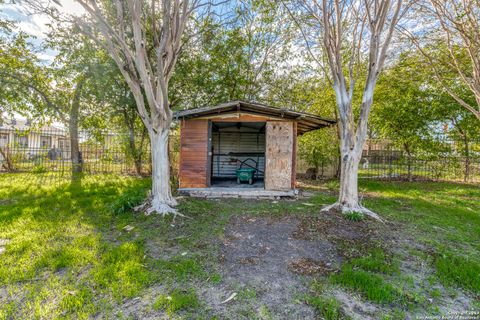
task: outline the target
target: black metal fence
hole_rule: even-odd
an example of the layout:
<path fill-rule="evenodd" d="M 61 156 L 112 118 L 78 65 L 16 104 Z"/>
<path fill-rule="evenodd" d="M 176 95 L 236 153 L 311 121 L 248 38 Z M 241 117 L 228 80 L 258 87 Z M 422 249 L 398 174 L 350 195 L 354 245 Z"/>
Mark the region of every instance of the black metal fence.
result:
<path fill-rule="evenodd" d="M 403 144 L 394 141 L 383 139 L 369 139 L 365 144 L 359 169 L 359 178 L 364 179 L 418 181 L 455 181 L 473 183 L 480 183 L 480 140 L 472 140 L 464 141 L 444 137 L 437 139 L 418 143 L 414 146 Z M 339 175 L 339 161 L 338 156 L 333 156 L 322 163 L 316 171 L 318 179 L 330 179 Z"/>
<path fill-rule="evenodd" d="M 52 127 L 32 128 L 16 123 L 14 127 L 0 127 L 0 171 L 7 172 L 31 172 L 35 173 L 50 172 L 58 172 L 67 173 L 72 170 L 72 139 L 68 131 L 61 127 Z M 81 130 L 78 134 L 79 155 L 82 172 L 88 173 L 148 174 L 151 170 L 150 163 L 149 142 L 147 138 L 142 141 L 136 141 L 136 149 L 132 151 L 128 134 L 124 133 L 87 131 Z"/>
<path fill-rule="evenodd" d="M 460 181 L 472 183 L 480 183 L 480 140 L 465 141 L 444 138 L 420 144 L 416 147 L 398 144 L 397 142 L 381 139 L 367 141 L 364 149 L 358 176 L 363 179 L 426 181 Z M 67 129 L 52 126 L 39 128 L 33 128 L 17 123 L 15 127 L 0 126 L 0 172 L 29 172 L 33 173 L 52 172 L 68 173 L 72 171 L 71 150 L 72 141 Z M 81 130 L 78 135 L 82 172 L 87 173 L 103 173 L 147 175 L 151 172 L 149 142 L 147 137 L 135 139 L 135 150 L 133 150 L 129 133 L 89 131 Z M 324 163 L 317 169 L 317 176 L 321 178 L 333 178 L 338 172 L 338 157 L 332 155 L 331 160 Z M 172 135 L 170 141 L 171 163 L 172 177 L 177 177 L 179 155 L 178 136 Z"/>
<path fill-rule="evenodd" d="M 480 182 L 480 140 L 458 140 L 446 138 L 440 138 L 413 145 L 399 144 L 394 141 L 382 140 L 368 140 L 364 148 L 362 160 L 360 167 L 360 177 L 374 179 L 421 181 L 439 181 L 443 180 L 450 181 L 459 181 L 475 183 Z"/>

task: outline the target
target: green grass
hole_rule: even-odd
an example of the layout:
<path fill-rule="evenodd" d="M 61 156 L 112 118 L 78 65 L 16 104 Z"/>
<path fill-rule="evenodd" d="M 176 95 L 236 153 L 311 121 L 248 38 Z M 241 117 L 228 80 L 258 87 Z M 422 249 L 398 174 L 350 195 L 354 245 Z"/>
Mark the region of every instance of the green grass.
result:
<path fill-rule="evenodd" d="M 54 174 L 0 174 L 0 244 L 5 250 L 0 256 L 0 319 L 21 318 L 119 318 L 118 308 L 133 298 L 150 299 L 147 304 L 157 310 L 174 315 L 191 312 L 194 318 L 210 318 L 211 310 L 191 288 L 226 285 L 218 262 L 221 255 L 219 247 L 229 220 L 234 215 L 281 217 L 286 216 L 317 215 L 321 206 L 333 202 L 335 197 L 323 190 L 339 186 L 334 182 L 319 186 L 313 197 L 296 201 L 256 201 L 237 199 L 217 201 L 197 199 L 180 201 L 179 210 L 189 218 L 163 218 L 157 215 L 145 216 L 130 210 L 142 201 L 149 187 L 149 180 L 107 175 L 85 175 L 76 181 Z M 428 288 L 446 286 L 450 293 L 461 289 L 478 297 L 480 280 L 480 187 L 471 185 L 448 183 L 398 183 L 363 181 L 360 187 L 364 197 L 363 204 L 397 226 L 415 242 L 429 249 L 414 255 L 408 246 L 402 250 L 433 268 Z M 407 299 L 414 308 L 429 308 L 424 296 L 439 300 L 445 297 L 444 291 L 427 289 L 417 292 L 414 284 L 406 281 L 410 275 L 401 273 L 399 265 L 402 257 L 394 256 L 386 250 L 404 243 L 385 243 L 385 248 L 362 248 L 363 255 L 345 262 L 339 272 L 319 281 L 325 285 L 337 287 L 360 294 L 363 299 L 404 312 Z M 313 306 L 321 317 L 328 319 L 343 319 L 338 303 L 319 290 L 303 301 Z M 239 291 L 235 302 L 253 306 L 261 299 L 261 291 Z M 265 318 L 275 318 L 270 305 L 264 305 Z M 149 296 L 151 288 L 162 288 L 153 296 Z M 130 232 L 123 229 L 126 225 L 134 227 Z M 370 222 L 367 217 L 361 223 Z"/>
<path fill-rule="evenodd" d="M 434 257 L 434 262 L 437 273 L 437 275 L 443 284 L 450 286 L 458 286 L 471 291 L 480 296 L 480 262 L 471 258 L 470 259 L 450 254 L 441 254 Z"/>
<path fill-rule="evenodd" d="M 369 252 L 365 255 L 361 257 L 353 259 L 348 263 L 354 267 L 360 268 L 366 271 L 387 274 L 399 274 L 399 262 L 391 257 L 387 256 L 384 250 L 380 248 L 374 248 Z"/>
<path fill-rule="evenodd" d="M 341 310 L 341 306 L 339 302 L 335 299 L 330 297 L 329 298 L 320 296 L 308 296 L 305 301 L 310 305 L 314 307 L 317 313 L 322 319 L 329 320 L 345 320 L 350 318 L 343 314 Z"/>
<path fill-rule="evenodd" d="M 197 308 L 200 305 L 195 291 L 191 289 L 187 291 L 178 289 L 174 289 L 169 295 L 161 295 L 154 301 L 153 308 L 156 310 L 165 310 L 170 318 L 178 312 L 184 310 L 189 310 Z"/>
<path fill-rule="evenodd" d="M 384 278 L 377 274 L 360 269 L 356 269 L 349 264 L 345 264 L 342 268 L 340 273 L 332 275 L 330 279 L 334 283 L 339 284 L 347 288 L 360 292 L 367 299 L 374 302 L 382 304 L 387 303 L 392 303 L 400 297 L 399 291 L 389 283 L 384 280 Z"/>

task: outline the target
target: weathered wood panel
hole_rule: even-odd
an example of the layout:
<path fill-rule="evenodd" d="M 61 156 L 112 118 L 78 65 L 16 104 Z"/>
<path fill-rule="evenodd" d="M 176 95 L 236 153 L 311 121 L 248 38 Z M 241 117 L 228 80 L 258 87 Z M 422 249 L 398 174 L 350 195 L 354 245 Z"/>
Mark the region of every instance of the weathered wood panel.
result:
<path fill-rule="evenodd" d="M 297 143 L 298 127 L 297 122 L 293 122 L 293 141 L 292 160 L 292 164 L 291 187 L 293 190 L 296 186 L 296 174 L 297 158 L 296 160 L 297 154 Z"/>
<path fill-rule="evenodd" d="M 208 168 L 208 127 L 209 123 L 208 120 L 187 120 L 185 121 L 181 121 L 180 144 L 180 153 L 179 180 L 180 188 L 204 188 L 208 187 L 207 166 Z"/>
<path fill-rule="evenodd" d="M 266 127 L 266 157 L 265 180 L 265 189 L 270 190 L 286 190 L 292 188 L 292 177 L 294 150 L 294 126 L 293 122 L 268 121 Z"/>

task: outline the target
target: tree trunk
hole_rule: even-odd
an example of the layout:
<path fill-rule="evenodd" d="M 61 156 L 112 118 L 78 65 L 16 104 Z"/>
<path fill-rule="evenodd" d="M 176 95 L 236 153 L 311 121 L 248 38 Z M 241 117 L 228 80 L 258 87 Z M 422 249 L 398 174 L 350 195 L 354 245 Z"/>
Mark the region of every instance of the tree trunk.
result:
<path fill-rule="evenodd" d="M 71 109 L 69 123 L 70 145 L 71 150 L 72 178 L 75 178 L 78 174 L 82 172 L 83 160 L 80 153 L 79 140 L 78 129 L 79 103 L 73 103 Z"/>
<path fill-rule="evenodd" d="M 168 151 L 169 129 L 167 128 L 156 132 L 154 130 L 150 130 L 151 151 L 152 161 L 152 192 L 151 207 L 147 209 L 147 213 L 156 212 L 165 215 L 169 213 L 178 213 L 172 207 L 178 204 L 172 195 L 170 185 L 170 178 L 169 155 Z"/>
<path fill-rule="evenodd" d="M 407 154 L 407 178 L 409 182 L 411 182 L 413 181 L 412 170 L 412 157 L 410 149 L 408 145 L 406 144 L 404 144 L 404 148 Z"/>
<path fill-rule="evenodd" d="M 137 150 L 137 149 L 135 141 L 135 137 L 134 128 L 129 126 L 128 125 L 129 135 L 129 147 L 131 155 L 133 159 L 136 173 L 139 177 L 141 174 L 141 169 L 142 171 L 141 164 L 141 157 L 140 152 L 142 151 Z"/>
<path fill-rule="evenodd" d="M 78 127 L 79 121 L 79 116 L 80 102 L 83 86 L 86 80 L 85 74 L 79 78 L 76 86 L 73 98 L 71 105 L 69 119 L 69 128 L 70 140 L 72 171 L 72 179 L 76 179 L 79 173 L 81 173 L 83 169 L 83 161 L 79 145 Z"/>
<path fill-rule="evenodd" d="M 4 160 L 4 164 L 3 162 L 2 165 L 8 173 L 9 172 L 14 172 L 15 170 L 13 163 L 10 157 L 10 153 L 8 150 L 8 146 L 5 151 L 4 149 L 0 147 L 0 156 L 1 154 Z"/>
<path fill-rule="evenodd" d="M 342 211 L 362 211 L 362 208 L 360 207 L 358 193 L 358 170 L 361 157 L 357 155 L 352 151 L 345 153 L 342 152 L 342 160 L 340 165 L 341 169 L 340 188 L 339 192 L 338 204 L 342 206 Z"/>
<path fill-rule="evenodd" d="M 467 182 L 469 178 L 470 172 L 470 156 L 469 143 L 468 138 L 466 134 L 463 135 L 464 140 L 465 162 L 464 181 L 465 182 Z"/>

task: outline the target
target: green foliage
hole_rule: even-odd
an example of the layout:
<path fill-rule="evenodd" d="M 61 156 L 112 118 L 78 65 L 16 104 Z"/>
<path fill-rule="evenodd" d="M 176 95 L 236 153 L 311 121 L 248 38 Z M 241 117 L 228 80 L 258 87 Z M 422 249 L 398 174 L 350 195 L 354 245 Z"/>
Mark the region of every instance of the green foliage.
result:
<path fill-rule="evenodd" d="M 28 35 L 22 32 L 14 34 L 5 27 L 2 22 L 0 25 L 0 88 L 0 112 L 1 116 L 9 115 L 13 116 L 13 113 L 28 114 L 33 114 L 40 117 L 44 115 L 47 108 L 52 108 L 48 97 L 51 90 L 52 79 L 49 68 L 42 64 L 36 53 L 37 48 L 32 45 Z M 13 27 L 14 23 L 9 23 L 9 27 Z"/>
<path fill-rule="evenodd" d="M 32 173 L 43 173 L 47 172 L 47 168 L 42 164 L 39 164 L 35 165 L 32 169 Z"/>
<path fill-rule="evenodd" d="M 418 68 L 418 58 L 415 54 L 401 54 L 399 61 L 382 75 L 378 82 L 375 92 L 375 98 L 370 121 L 370 129 L 373 134 L 383 138 L 391 139 L 394 144 L 409 153 L 413 153 L 417 149 L 421 147 L 423 142 L 431 139 L 431 134 L 433 133 L 432 126 L 436 118 L 435 111 L 431 108 L 433 93 L 428 91 L 422 73 Z"/>
<path fill-rule="evenodd" d="M 109 205 L 113 213 L 117 214 L 121 214 L 129 212 L 136 206 L 140 205 L 146 198 L 146 190 L 144 189 L 133 188 L 124 192 L 115 200 Z"/>
<path fill-rule="evenodd" d="M 434 263 L 438 277 L 444 285 L 457 286 L 471 291 L 476 294 L 480 294 L 480 262 L 471 258 L 467 258 L 449 253 L 445 254 L 441 254 L 434 257 Z"/>
<path fill-rule="evenodd" d="M 349 319 L 349 317 L 343 314 L 341 308 L 340 303 L 336 299 L 332 298 L 328 298 L 320 296 L 308 296 L 305 301 L 310 305 L 314 307 L 318 314 L 322 319 L 329 320 L 336 320 Z"/>
<path fill-rule="evenodd" d="M 175 289 L 168 295 L 161 295 L 154 301 L 153 308 L 156 310 L 165 310 L 168 316 L 172 317 L 179 311 L 184 310 L 195 309 L 200 305 L 196 294 L 193 289 L 187 290 Z"/>
<path fill-rule="evenodd" d="M 352 212 L 347 212 L 342 215 L 348 220 L 356 222 L 363 220 L 365 217 L 365 215 L 363 213 L 354 211 L 350 211 Z"/>

